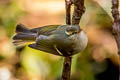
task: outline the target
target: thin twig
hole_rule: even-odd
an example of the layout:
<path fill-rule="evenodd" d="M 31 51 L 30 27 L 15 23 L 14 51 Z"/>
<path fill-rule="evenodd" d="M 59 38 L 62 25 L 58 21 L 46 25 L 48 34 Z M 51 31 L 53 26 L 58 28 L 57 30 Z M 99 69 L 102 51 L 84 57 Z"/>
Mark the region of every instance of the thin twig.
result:
<path fill-rule="evenodd" d="M 119 60 L 120 58 L 120 23 L 119 10 L 118 11 L 119 5 L 119 0 L 112 0 L 112 15 L 114 19 L 113 28 L 113 33 L 117 44 L 118 50 Z M 119 80 L 120 80 L 120 68 L 119 69 Z M 120 65 L 118 66 L 120 67 Z"/>
<path fill-rule="evenodd" d="M 66 24 L 71 25 L 71 5 L 74 4 L 74 11 L 72 19 L 72 25 L 79 24 L 81 18 L 83 13 L 85 12 L 84 1 L 85 0 L 65 0 L 66 8 Z M 70 80 L 71 68 L 72 61 L 72 57 L 64 57 L 63 71 L 62 74 L 62 80 Z"/>
<path fill-rule="evenodd" d="M 62 80 L 70 80 L 71 66 L 72 61 L 72 57 L 64 57 L 63 69 L 62 76 Z M 71 23 L 71 1 L 69 0 L 65 0 L 66 10 L 66 24 L 70 25 Z"/>
<path fill-rule="evenodd" d="M 72 5 L 70 0 L 65 0 L 66 10 L 66 24 L 70 25 L 71 23 L 71 5 Z"/>
<path fill-rule="evenodd" d="M 119 8 L 119 1 L 117 0 L 112 0 L 112 15 L 114 19 L 113 28 L 113 33 L 116 40 L 116 41 L 118 48 L 118 53 L 120 57 L 120 20 L 118 6 Z"/>
<path fill-rule="evenodd" d="M 72 57 L 66 57 L 64 58 L 63 71 L 62 76 L 62 80 L 70 80 L 71 67 L 72 61 Z"/>
<path fill-rule="evenodd" d="M 72 0 L 72 2 L 74 5 L 74 11 L 72 19 L 72 23 L 73 25 L 81 23 L 80 22 L 80 20 L 82 16 L 85 11 L 84 0 Z"/>

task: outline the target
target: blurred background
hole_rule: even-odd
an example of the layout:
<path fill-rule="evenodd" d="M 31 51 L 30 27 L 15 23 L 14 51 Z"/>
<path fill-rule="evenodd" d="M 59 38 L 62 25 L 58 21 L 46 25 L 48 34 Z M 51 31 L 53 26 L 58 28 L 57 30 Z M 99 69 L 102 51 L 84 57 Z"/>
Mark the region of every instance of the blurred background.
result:
<path fill-rule="evenodd" d="M 65 24 L 65 4 L 64 0 L 0 0 L 0 80 L 60 80 L 62 69 L 63 58 L 61 57 L 39 51 L 32 49 L 27 46 L 19 48 L 16 48 L 12 43 L 12 37 L 15 33 L 15 30 L 16 24 L 21 23 L 30 28 L 40 27 L 41 26 L 55 24 Z M 82 52 L 81 53 L 74 56 L 73 57 L 72 67 L 71 80 L 118 80 L 119 73 L 119 69 L 118 66 L 120 65 L 117 53 L 117 48 L 115 40 L 113 35 L 112 34 L 112 22 L 113 20 L 111 14 L 111 0 L 85 0 L 85 3 L 86 11 L 82 18 L 80 25 L 82 29 L 84 29 L 88 35 L 89 41 L 87 48 Z"/>

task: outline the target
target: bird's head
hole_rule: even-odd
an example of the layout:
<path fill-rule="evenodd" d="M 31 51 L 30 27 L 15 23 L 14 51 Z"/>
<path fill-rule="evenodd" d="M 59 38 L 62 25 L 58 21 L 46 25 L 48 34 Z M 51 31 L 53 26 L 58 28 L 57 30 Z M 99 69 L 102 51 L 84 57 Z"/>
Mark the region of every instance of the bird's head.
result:
<path fill-rule="evenodd" d="M 77 34 L 81 32 L 80 26 L 78 25 L 70 25 L 66 28 L 65 32 L 68 36 L 71 35 Z"/>

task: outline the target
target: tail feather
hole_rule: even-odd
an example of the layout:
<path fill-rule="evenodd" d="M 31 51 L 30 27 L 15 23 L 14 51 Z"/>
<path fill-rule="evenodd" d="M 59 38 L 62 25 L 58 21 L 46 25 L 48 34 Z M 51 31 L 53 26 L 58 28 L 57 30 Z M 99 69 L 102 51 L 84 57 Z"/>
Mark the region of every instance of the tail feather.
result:
<path fill-rule="evenodd" d="M 19 24 L 16 26 L 16 33 L 14 37 L 13 35 L 13 44 L 18 45 L 20 45 L 27 42 L 34 41 L 35 41 L 37 34 L 38 33 L 34 33 L 30 31 L 31 30 L 25 27 L 23 26 L 25 25 Z"/>
<path fill-rule="evenodd" d="M 35 40 L 36 36 L 36 34 L 34 33 L 17 33 L 13 38 L 13 40 L 23 40 L 28 41 L 33 40 L 31 41 Z"/>
<path fill-rule="evenodd" d="M 30 33 L 30 30 L 23 25 L 22 24 L 18 24 L 16 27 L 16 33 Z"/>
<path fill-rule="evenodd" d="M 25 45 L 26 42 L 22 40 L 16 40 L 12 42 L 15 46 L 21 46 Z"/>

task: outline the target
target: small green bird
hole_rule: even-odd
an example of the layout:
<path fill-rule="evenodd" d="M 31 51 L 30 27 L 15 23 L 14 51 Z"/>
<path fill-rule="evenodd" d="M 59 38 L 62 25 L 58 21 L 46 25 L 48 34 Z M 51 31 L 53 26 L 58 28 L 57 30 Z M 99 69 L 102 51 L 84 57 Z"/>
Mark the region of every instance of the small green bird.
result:
<path fill-rule="evenodd" d="M 39 28 L 29 29 L 25 27 L 23 26 L 25 25 L 19 24 L 18 24 L 16 28 L 16 34 L 13 38 L 13 43 L 16 45 L 23 44 L 23 42 L 27 42 L 32 41 L 35 43 L 27 45 L 31 48 L 39 50 L 53 54 L 61 56 L 71 56 L 80 52 L 85 49 L 85 48 L 87 45 L 88 39 L 85 32 L 82 29 L 81 30 L 79 25 L 52 25 L 40 27 Z"/>

